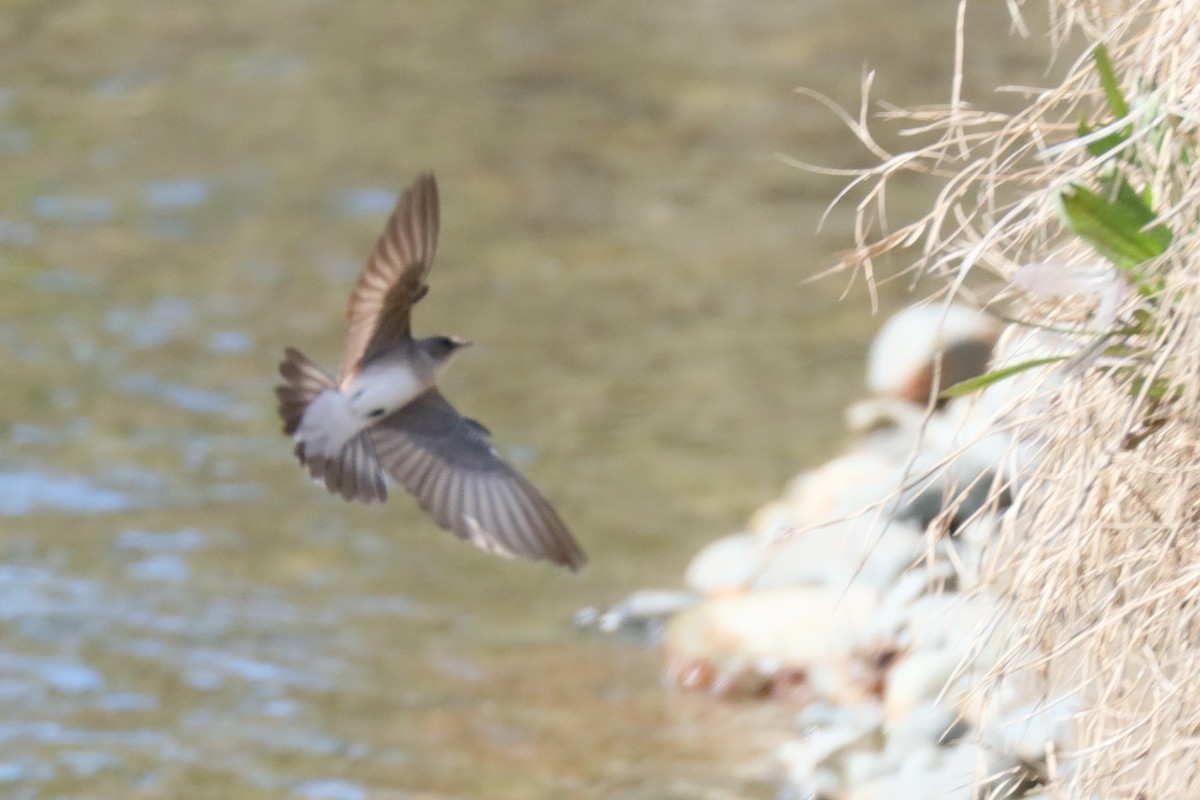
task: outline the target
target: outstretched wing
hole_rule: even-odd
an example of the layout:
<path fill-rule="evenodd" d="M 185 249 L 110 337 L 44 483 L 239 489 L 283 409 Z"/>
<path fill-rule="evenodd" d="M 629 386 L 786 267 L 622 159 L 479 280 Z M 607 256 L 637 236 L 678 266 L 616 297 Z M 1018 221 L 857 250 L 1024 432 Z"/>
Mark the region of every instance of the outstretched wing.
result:
<path fill-rule="evenodd" d="M 339 368 L 339 384 L 356 371 L 359 365 L 391 347 L 397 342 L 411 339 L 410 318 L 411 309 L 428 291 L 427 278 L 436 250 L 439 228 L 439 196 L 435 178 L 430 172 L 419 176 L 402 195 L 359 278 L 348 305 L 348 331 Z"/>
<path fill-rule="evenodd" d="M 439 525 L 485 550 L 506 557 L 546 559 L 578 571 L 587 559 L 550 503 L 491 447 L 486 428 L 458 413 L 435 388 L 369 429 L 376 454 L 386 472 L 416 497 L 421 507 L 433 516 Z"/>

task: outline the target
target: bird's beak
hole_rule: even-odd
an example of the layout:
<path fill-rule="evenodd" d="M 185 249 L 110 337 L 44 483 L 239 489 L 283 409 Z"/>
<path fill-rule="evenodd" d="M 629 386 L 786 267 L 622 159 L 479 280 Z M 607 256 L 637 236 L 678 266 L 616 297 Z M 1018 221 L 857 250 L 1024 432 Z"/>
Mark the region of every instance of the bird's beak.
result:
<path fill-rule="evenodd" d="M 457 348 L 464 348 L 472 346 L 473 342 L 463 339 L 456 337 L 454 337 L 452 341 Z"/>

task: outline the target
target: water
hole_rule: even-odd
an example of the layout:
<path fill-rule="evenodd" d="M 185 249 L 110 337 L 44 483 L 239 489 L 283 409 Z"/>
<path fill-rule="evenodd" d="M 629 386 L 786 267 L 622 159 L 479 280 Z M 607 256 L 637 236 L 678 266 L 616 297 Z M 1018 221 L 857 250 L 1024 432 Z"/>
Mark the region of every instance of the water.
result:
<path fill-rule="evenodd" d="M 845 213 L 812 233 L 838 181 L 801 174 L 774 158 L 780 152 L 835 165 L 863 163 L 863 153 L 833 118 L 790 91 L 803 83 L 854 106 L 863 63 L 881 67 L 880 94 L 896 102 L 944 100 L 953 4 L 839 3 L 430 2 L 146 3 L 117 0 L 103 4 L 20 3 L 0 14 L 0 362 L 5 365 L 0 468 L 0 794 L 13 797 L 426 798 L 753 798 L 773 796 L 762 758 L 791 728 L 786 709 L 726 704 L 660 687 L 654 649 L 572 629 L 577 608 L 610 603 L 642 585 L 674 585 L 699 545 L 735 528 L 794 472 L 840 444 L 840 407 L 857 394 L 871 322 L 861 301 L 838 305 L 842 282 L 800 283 L 850 242 Z M 433 167 L 443 188 L 443 233 L 431 294 L 416 313 L 418 332 L 458 333 L 478 343 L 448 374 L 444 391 L 464 412 L 480 417 L 571 523 L 593 562 L 581 576 L 487 558 L 440 532 L 399 492 L 386 508 L 349 506 L 304 481 L 277 426 L 271 392 L 282 347 L 293 343 L 331 366 L 338 354 L 345 297 L 397 191 L 420 170 Z M 1037 75 L 1033 47 L 995 37 L 1005 17 L 980 10 L 982 37 L 966 88 Z"/>

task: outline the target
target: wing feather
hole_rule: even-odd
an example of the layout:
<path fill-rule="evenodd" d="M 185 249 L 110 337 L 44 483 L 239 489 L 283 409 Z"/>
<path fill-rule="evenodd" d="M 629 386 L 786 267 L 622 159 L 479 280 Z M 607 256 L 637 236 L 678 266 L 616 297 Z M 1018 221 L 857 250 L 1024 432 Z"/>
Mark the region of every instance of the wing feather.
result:
<path fill-rule="evenodd" d="M 440 222 L 439 198 L 436 181 L 432 173 L 424 173 L 402 194 L 359 278 L 348 305 L 348 329 L 339 370 L 340 385 L 364 363 L 397 343 L 411 338 L 410 309 L 428 292 L 427 279 L 436 251 Z"/>
<path fill-rule="evenodd" d="M 416 497 L 421 507 L 429 512 L 440 525 L 483 549 L 502 555 L 549 560 L 577 571 L 587 560 L 564 523 L 547 500 L 494 450 L 484 428 L 460 415 L 435 388 L 372 427 L 369 432 L 382 468 Z"/>

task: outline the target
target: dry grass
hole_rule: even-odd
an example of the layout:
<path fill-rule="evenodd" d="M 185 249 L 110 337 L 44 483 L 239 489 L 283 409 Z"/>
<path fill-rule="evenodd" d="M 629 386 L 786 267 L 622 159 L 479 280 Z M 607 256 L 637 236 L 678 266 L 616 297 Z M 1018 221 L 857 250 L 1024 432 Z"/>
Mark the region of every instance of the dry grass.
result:
<path fill-rule="evenodd" d="M 1049 754 L 1052 793 L 1061 797 L 1200 798 L 1200 264 L 1200 190 L 1196 131 L 1200 124 L 1200 0 L 1109 2 L 1050 0 L 1058 54 L 1080 53 L 1059 86 L 1028 92 L 1028 106 L 1013 115 L 972 108 L 954 96 L 946 107 L 884 111 L 884 124 L 901 125 L 925 144 L 902 154 L 887 153 L 869 136 L 866 113 L 845 120 L 879 158 L 878 166 L 853 175 L 854 192 L 860 193 L 857 246 L 838 267 L 873 279 L 878 255 L 902 250 L 918 270 L 940 275 L 947 297 L 962 292 L 968 274 L 987 275 L 994 289 L 979 299 L 1005 308 L 1028 324 L 1073 332 L 1069 338 L 1045 339 L 1043 347 L 1069 352 L 1096 340 L 1093 298 L 1052 300 L 1024 297 L 1010 285 L 1017 267 L 1028 262 L 1098 263 L 1101 257 L 1063 227 L 1054 202 L 1060 191 L 1075 181 L 1092 187 L 1116 158 L 1133 187 L 1152 189 L 1154 209 L 1175 235 L 1166 253 L 1143 266 L 1144 273 L 1162 281 L 1149 297 L 1129 291 L 1117 319 L 1128 322 L 1139 307 L 1155 324 L 1105 340 L 1124 347 L 1074 369 L 1050 368 L 1046 380 L 1028 382 L 1015 420 L 1016 440 L 1042 454 L 1026 466 L 994 552 L 987 588 L 1004 598 L 1006 622 L 991 633 L 990 651 L 1001 653 L 988 681 L 1021 673 L 1039 676 L 1047 697 L 1076 689 L 1083 697 L 1077 750 Z M 1079 119 L 1112 120 L 1090 51 L 1103 41 L 1131 108 L 1128 117 L 1093 136 L 1129 128 L 1127 143 L 1102 157 L 1091 156 L 1077 134 Z M 929 215 L 893 231 L 885 227 L 884 201 L 889 183 L 912 170 L 939 179 L 941 190 Z"/>

